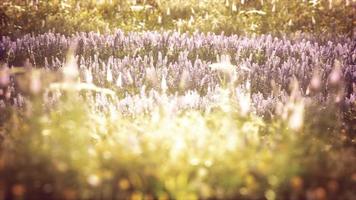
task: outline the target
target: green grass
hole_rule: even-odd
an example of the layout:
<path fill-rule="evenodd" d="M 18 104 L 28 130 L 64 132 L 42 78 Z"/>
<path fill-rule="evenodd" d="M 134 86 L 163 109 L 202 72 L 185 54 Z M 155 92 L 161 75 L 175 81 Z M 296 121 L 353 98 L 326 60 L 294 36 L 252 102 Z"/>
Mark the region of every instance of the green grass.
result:
<path fill-rule="evenodd" d="M 277 1 L 267 0 L 262 1 L 256 0 L 242 1 L 230 0 L 196 1 L 174 1 L 170 0 L 166 1 L 153 0 L 135 4 L 130 1 L 115 0 L 98 2 L 94 1 L 68 0 L 64 2 L 39 0 L 37 4 L 29 1 L 19 1 L 5 0 L 0 6 L 0 17 L 1 35 L 7 35 L 15 38 L 27 33 L 41 33 L 52 31 L 69 35 L 79 31 L 98 31 L 104 33 L 119 28 L 126 31 L 159 30 L 178 30 L 182 32 L 193 32 L 198 30 L 202 32 L 210 32 L 230 34 L 250 34 L 255 33 L 259 34 L 272 33 L 276 35 L 292 34 L 298 32 L 304 32 L 322 35 L 352 34 L 355 23 L 353 16 L 355 2 L 350 0 L 346 1 L 330 1 L 326 0 L 312 1 L 295 1 L 281 0 Z"/>
<path fill-rule="evenodd" d="M 94 106 L 91 96 L 101 90 L 89 90 L 80 92 L 85 98 L 78 96 L 79 92 L 68 88 L 51 89 L 46 92 L 31 97 L 23 109 L 8 107 L 0 111 L 9 110 L 9 116 L 2 122 L 1 179 L 12 192 L 13 196 L 35 198 L 49 197 L 95 199 L 120 198 L 161 198 L 186 199 L 209 198 L 278 199 L 294 196 L 301 197 L 307 194 L 351 199 L 356 196 L 350 185 L 354 184 L 355 169 L 354 148 L 345 146 L 345 140 L 350 140 L 343 134 L 339 116 L 335 114 L 331 104 L 327 112 L 314 110 L 312 105 L 305 104 L 305 108 L 297 106 L 304 98 L 291 99 L 283 111 L 288 117 L 278 116 L 268 122 L 252 113 L 243 114 L 238 102 L 232 100 L 233 96 L 221 96 L 221 105 L 217 105 L 211 112 L 195 110 L 186 110 L 175 113 L 164 103 L 148 114 L 124 115 L 114 107 L 118 99 L 107 96 L 101 107 Z M 60 91 L 62 96 L 53 103 L 49 97 L 41 98 L 52 90 L 54 98 Z M 294 114 L 301 118 L 302 124 L 296 127 Z M 327 130 L 321 131 L 324 126 L 327 118 Z M 221 91 L 226 95 L 229 87 Z"/>

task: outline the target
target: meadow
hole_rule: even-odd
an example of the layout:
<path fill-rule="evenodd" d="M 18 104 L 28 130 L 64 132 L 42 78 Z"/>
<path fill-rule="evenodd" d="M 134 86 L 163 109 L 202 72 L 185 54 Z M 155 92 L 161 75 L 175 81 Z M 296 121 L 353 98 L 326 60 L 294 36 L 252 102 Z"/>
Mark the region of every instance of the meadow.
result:
<path fill-rule="evenodd" d="M 307 200 L 355 199 L 356 173 L 356 41 L 352 32 L 353 20 L 345 17 L 352 12 L 354 1 L 335 2 L 339 7 L 327 1 L 308 1 L 301 3 L 282 1 L 247 1 L 209 1 L 201 3 L 186 0 L 180 7 L 175 1 L 105 1 L 96 4 L 91 1 L 27 1 L 23 3 L 7 1 L 1 7 L 6 15 L 6 23 L 2 23 L 0 49 L 0 199 L 221 199 L 272 200 L 276 199 Z M 218 18 L 217 26 L 212 26 L 206 13 Z M 94 18 L 82 27 L 77 21 Z M 302 10 L 306 16 L 298 18 L 297 13 Z M 48 16 L 37 25 L 40 15 Z M 287 14 L 296 22 L 290 24 Z M 330 14 L 323 18 L 326 7 Z"/>

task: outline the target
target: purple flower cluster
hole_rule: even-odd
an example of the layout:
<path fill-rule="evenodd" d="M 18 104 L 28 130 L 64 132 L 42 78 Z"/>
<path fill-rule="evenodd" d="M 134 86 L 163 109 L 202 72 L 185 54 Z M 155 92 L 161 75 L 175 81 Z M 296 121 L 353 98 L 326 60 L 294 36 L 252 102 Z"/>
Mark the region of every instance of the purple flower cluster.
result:
<path fill-rule="evenodd" d="M 192 99 L 196 99 L 196 103 L 188 101 L 187 106 L 198 107 L 207 104 L 210 95 L 222 84 L 219 78 L 219 73 L 208 67 L 213 63 L 219 62 L 219 57 L 228 54 L 237 74 L 236 82 L 242 84 L 248 81 L 251 85 L 252 104 L 262 113 L 272 109 L 277 102 L 285 98 L 290 92 L 290 86 L 293 80 L 298 80 L 300 92 L 303 96 L 310 96 L 322 102 L 331 98 L 332 94 L 342 90 L 342 99 L 350 103 L 355 96 L 356 70 L 356 41 L 347 37 L 341 37 L 335 38 L 331 41 L 323 41 L 322 39 L 306 37 L 290 38 L 275 38 L 270 35 L 265 35 L 249 37 L 236 35 L 228 36 L 211 34 L 195 33 L 191 35 L 174 32 L 135 32 L 125 33 L 119 30 L 115 34 L 79 33 L 70 37 L 52 33 L 48 33 L 36 36 L 27 35 L 14 41 L 4 36 L 0 43 L 1 61 L 12 67 L 22 66 L 27 58 L 36 67 L 42 67 L 55 70 L 62 67 L 66 62 L 66 55 L 71 45 L 76 44 L 75 56 L 82 80 L 93 83 L 101 87 L 109 88 L 117 92 L 121 98 L 121 104 L 126 105 L 135 100 L 146 102 L 141 97 L 137 100 L 135 96 L 139 96 L 143 89 L 153 97 L 155 92 L 161 91 L 163 83 L 166 88 L 167 95 L 171 97 L 190 95 Z"/>

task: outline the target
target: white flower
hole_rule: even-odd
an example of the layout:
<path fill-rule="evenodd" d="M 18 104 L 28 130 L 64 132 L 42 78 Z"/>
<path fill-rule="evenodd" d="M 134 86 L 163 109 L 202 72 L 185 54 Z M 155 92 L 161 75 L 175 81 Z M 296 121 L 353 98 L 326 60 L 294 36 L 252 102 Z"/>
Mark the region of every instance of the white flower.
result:
<path fill-rule="evenodd" d="M 92 83 L 93 81 L 93 77 L 91 71 L 87 69 L 84 69 L 84 79 L 86 83 Z"/>
<path fill-rule="evenodd" d="M 235 65 L 231 64 L 230 60 L 230 56 L 228 55 L 222 55 L 221 57 L 221 61 L 218 56 L 217 59 L 217 63 L 210 64 L 209 67 L 213 70 L 220 71 L 227 74 L 232 74 L 234 71 L 236 67 Z"/>
<path fill-rule="evenodd" d="M 119 75 L 116 81 L 116 85 L 118 88 L 122 88 L 123 86 L 122 75 L 120 72 Z"/>
<path fill-rule="evenodd" d="M 106 78 L 108 82 L 112 82 L 113 80 L 112 72 L 109 66 L 107 69 Z"/>
<path fill-rule="evenodd" d="M 234 65 L 227 63 L 212 63 L 214 64 L 210 64 L 209 67 L 213 70 L 220 71 L 225 73 L 229 73 L 233 72 L 233 71 L 235 67 Z"/>
<path fill-rule="evenodd" d="M 134 5 L 130 7 L 132 11 L 138 12 L 143 10 L 146 8 L 144 6 L 138 5 Z"/>
<path fill-rule="evenodd" d="M 237 11 L 237 7 L 235 3 L 233 3 L 232 6 L 232 12 L 236 12 Z"/>
<path fill-rule="evenodd" d="M 168 88 L 165 76 L 163 76 L 161 82 L 161 88 L 163 93 L 165 93 L 166 92 Z"/>
<path fill-rule="evenodd" d="M 303 126 L 304 114 L 304 105 L 303 101 L 300 101 L 295 104 L 292 109 L 292 113 L 289 119 L 289 120 L 288 124 L 290 128 L 294 130 L 298 130 Z"/>
<path fill-rule="evenodd" d="M 76 60 L 73 55 L 70 55 L 68 58 L 68 60 L 64 67 L 63 66 L 62 70 L 64 77 L 65 81 L 75 81 L 79 74 L 78 69 L 76 62 Z"/>

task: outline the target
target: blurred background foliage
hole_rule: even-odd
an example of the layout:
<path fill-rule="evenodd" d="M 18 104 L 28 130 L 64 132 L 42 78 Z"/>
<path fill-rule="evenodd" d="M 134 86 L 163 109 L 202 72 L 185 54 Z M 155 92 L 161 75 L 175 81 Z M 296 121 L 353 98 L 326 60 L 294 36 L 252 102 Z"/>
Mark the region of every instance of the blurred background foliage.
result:
<path fill-rule="evenodd" d="M 258 33 L 256 34 L 271 33 L 276 35 L 299 32 L 307 32 L 317 34 L 353 34 L 353 28 L 356 22 L 355 17 L 356 1 L 351 0 L 239 0 L 131 0 L 52 0 L 2 0 L 0 7 L 0 35 L 16 37 L 28 33 L 42 33 L 48 31 L 53 31 L 67 34 L 71 34 L 77 31 L 93 31 L 106 32 L 118 28 L 128 31 L 172 29 L 191 32 L 198 31 L 231 34 L 235 33 L 240 34 Z"/>

